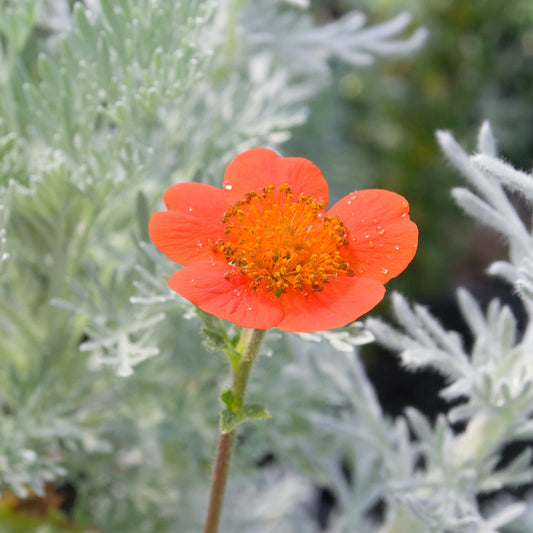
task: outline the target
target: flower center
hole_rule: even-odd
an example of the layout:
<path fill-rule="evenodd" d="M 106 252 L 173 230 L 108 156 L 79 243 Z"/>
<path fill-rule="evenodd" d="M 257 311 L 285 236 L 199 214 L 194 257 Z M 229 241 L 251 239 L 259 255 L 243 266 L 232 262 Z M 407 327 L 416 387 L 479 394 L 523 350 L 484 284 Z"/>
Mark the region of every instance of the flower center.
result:
<path fill-rule="evenodd" d="M 218 240 L 212 249 L 223 253 L 226 261 L 251 280 L 250 287 L 254 290 L 261 286 L 279 296 L 291 287 L 302 292 L 323 290 L 323 286 L 340 275 L 354 276 L 354 272 L 340 254 L 341 247 L 348 245 L 347 230 L 338 217 L 324 215 L 324 203 L 302 193 L 295 199 L 288 183 L 276 189 L 273 185 L 266 186 L 261 193 L 252 192 L 246 194 L 244 199 L 231 206 L 223 217 L 226 238 Z"/>

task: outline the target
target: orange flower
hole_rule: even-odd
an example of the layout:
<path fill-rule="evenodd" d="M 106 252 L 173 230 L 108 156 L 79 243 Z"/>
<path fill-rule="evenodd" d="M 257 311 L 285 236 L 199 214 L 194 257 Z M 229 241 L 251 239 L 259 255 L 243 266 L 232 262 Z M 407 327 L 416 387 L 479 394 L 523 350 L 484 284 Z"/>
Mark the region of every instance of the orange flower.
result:
<path fill-rule="evenodd" d="M 288 331 L 308 332 L 339 327 L 356 319 L 380 302 L 386 292 L 383 284 L 403 271 L 415 254 L 418 236 L 417 226 L 408 218 L 409 205 L 404 198 L 389 191 L 373 189 L 355 192 L 343 198 L 327 211 L 328 185 L 318 168 L 307 159 L 290 157 L 282 158 L 269 149 L 255 148 L 240 154 L 227 166 L 222 188 L 199 183 L 181 183 L 171 186 L 163 196 L 167 211 L 153 213 L 148 231 L 156 246 L 172 260 L 186 266 L 172 275 L 168 282 L 172 289 L 205 311 L 243 327 L 262 329 L 274 327 Z"/>

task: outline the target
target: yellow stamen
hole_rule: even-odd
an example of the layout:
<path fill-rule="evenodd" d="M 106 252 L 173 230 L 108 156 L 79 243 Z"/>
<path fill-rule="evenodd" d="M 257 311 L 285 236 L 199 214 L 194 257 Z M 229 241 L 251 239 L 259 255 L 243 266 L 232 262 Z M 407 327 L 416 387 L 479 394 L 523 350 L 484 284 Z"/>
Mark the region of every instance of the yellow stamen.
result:
<path fill-rule="evenodd" d="M 347 230 L 338 217 L 324 215 L 324 203 L 302 193 L 295 199 L 288 183 L 276 189 L 273 185 L 266 186 L 261 193 L 252 192 L 246 194 L 244 199 L 231 206 L 221 219 L 225 225 L 225 239 L 219 239 L 213 247 L 214 252 L 222 252 L 227 262 L 249 278 L 251 288 L 256 289 L 261 286 L 279 296 L 291 287 L 303 292 L 323 290 L 323 286 L 341 275 L 354 276 L 354 272 L 340 254 L 340 247 L 348 245 Z"/>

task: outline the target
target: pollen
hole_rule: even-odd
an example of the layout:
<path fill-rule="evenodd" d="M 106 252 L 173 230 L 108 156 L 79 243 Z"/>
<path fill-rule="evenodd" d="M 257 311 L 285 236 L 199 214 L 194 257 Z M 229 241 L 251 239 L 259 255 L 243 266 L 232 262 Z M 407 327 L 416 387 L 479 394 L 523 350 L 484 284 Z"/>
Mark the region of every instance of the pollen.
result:
<path fill-rule="evenodd" d="M 289 185 L 285 184 L 277 188 L 270 184 L 260 192 L 248 192 L 244 198 L 231 206 L 221 219 L 225 227 L 224 239 L 219 239 L 213 246 L 214 253 L 222 253 L 226 262 L 236 268 L 250 280 L 250 287 L 254 290 L 262 286 L 266 291 L 273 291 L 278 297 L 291 287 L 305 294 L 309 291 L 322 291 L 326 285 L 340 276 L 355 276 L 354 272 L 340 254 L 342 247 L 349 245 L 346 228 L 339 217 L 324 214 L 325 203 L 303 194 L 295 197 Z"/>

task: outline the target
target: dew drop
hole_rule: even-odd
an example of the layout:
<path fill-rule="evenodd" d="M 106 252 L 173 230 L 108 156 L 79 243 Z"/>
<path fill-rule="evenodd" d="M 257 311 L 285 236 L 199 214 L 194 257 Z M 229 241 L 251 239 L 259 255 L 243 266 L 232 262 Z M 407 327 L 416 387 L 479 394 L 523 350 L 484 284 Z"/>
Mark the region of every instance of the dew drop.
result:
<path fill-rule="evenodd" d="M 361 267 L 358 268 L 358 273 L 361 274 L 363 274 L 364 273 L 364 269 Z"/>
<path fill-rule="evenodd" d="M 399 245 L 395 245 L 394 248 L 396 250 L 400 250 L 400 246 Z"/>
<path fill-rule="evenodd" d="M 224 187 L 225 190 L 232 190 L 232 185 L 230 184 L 225 184 Z"/>
<path fill-rule="evenodd" d="M 252 311 L 253 309 L 254 308 L 250 305 L 247 305 L 247 311 Z"/>
<path fill-rule="evenodd" d="M 367 239 L 371 236 L 367 233 L 365 233 L 363 236 L 363 238 Z"/>
<path fill-rule="evenodd" d="M 381 227 L 379 225 L 376 231 L 379 235 L 383 235 L 385 232 L 385 230 Z"/>
<path fill-rule="evenodd" d="M 188 209 L 189 212 L 192 212 L 194 210 L 192 209 L 194 208 L 190 207 Z"/>
<path fill-rule="evenodd" d="M 389 270 L 388 269 L 384 267 L 384 268 L 381 269 L 381 273 L 386 274 L 384 275 L 388 274 Z"/>
<path fill-rule="evenodd" d="M 374 218 L 373 220 L 372 218 L 372 224 L 374 224 L 374 225 L 378 223 L 378 220 Z"/>
<path fill-rule="evenodd" d="M 203 248 L 203 243 L 201 241 L 197 241 L 197 247 L 199 248 Z"/>
<path fill-rule="evenodd" d="M 368 247 L 370 248 L 374 248 L 375 245 L 373 241 L 369 241 L 368 243 Z"/>

